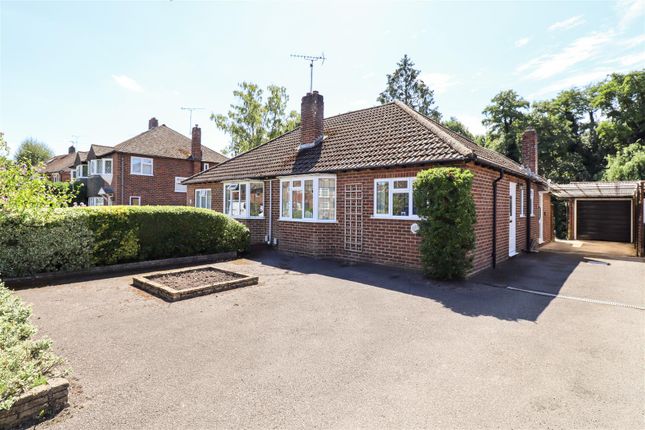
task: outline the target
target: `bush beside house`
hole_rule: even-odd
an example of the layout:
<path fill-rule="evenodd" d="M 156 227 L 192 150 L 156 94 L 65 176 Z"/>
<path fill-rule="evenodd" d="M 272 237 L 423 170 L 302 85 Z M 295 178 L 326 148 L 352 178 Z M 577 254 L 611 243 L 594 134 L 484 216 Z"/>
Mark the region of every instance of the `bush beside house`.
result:
<path fill-rule="evenodd" d="M 422 264 L 426 275 L 438 279 L 456 279 L 464 277 L 472 265 L 472 251 L 475 246 L 474 225 L 476 221 L 475 205 L 472 194 L 473 173 L 468 170 L 457 168 L 433 168 L 418 173 L 414 185 L 414 200 L 417 205 L 417 212 L 421 219 L 419 233 L 422 239 L 420 247 Z"/>

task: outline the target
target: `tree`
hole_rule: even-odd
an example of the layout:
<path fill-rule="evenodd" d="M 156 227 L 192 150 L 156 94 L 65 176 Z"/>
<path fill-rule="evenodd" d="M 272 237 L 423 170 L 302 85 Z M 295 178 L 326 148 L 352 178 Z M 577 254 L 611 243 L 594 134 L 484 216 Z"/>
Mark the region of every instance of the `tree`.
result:
<path fill-rule="evenodd" d="M 475 137 L 468 129 L 464 124 L 454 117 L 450 117 L 450 119 L 441 123 L 446 127 L 455 132 L 471 140 L 475 140 Z"/>
<path fill-rule="evenodd" d="M 254 148 L 267 141 L 273 139 L 298 126 L 301 116 L 295 111 L 287 112 L 287 105 L 289 98 L 284 87 L 272 85 L 267 87 L 268 96 L 265 101 L 263 97 L 264 92 L 256 84 L 248 82 L 238 84 L 239 88 L 232 93 L 238 99 L 236 104 L 231 104 L 230 109 L 226 115 L 220 114 L 212 114 L 211 118 L 219 129 L 230 135 L 231 141 L 225 152 L 230 155 L 235 156 Z"/>
<path fill-rule="evenodd" d="M 607 156 L 607 168 L 604 172 L 603 179 L 609 181 L 638 180 L 645 180 L 645 145 L 640 141 L 638 141 L 624 148 L 614 156 Z"/>
<path fill-rule="evenodd" d="M 529 102 L 522 98 L 513 90 L 505 90 L 494 96 L 490 104 L 482 112 L 485 117 L 481 124 L 488 126 L 490 130 L 486 145 L 517 161 L 520 161 L 519 139 L 526 123 L 526 111 L 529 107 Z"/>
<path fill-rule="evenodd" d="M 21 143 L 17 151 L 15 158 L 18 162 L 28 163 L 34 166 L 50 159 L 54 156 L 53 152 L 46 144 L 31 137 L 29 137 Z"/>
<path fill-rule="evenodd" d="M 398 100 L 402 102 L 424 115 L 438 121 L 441 119 L 441 115 L 434 103 L 434 92 L 419 78 L 420 70 L 414 69 L 414 62 L 405 54 L 393 73 L 387 75 L 387 86 L 377 99 L 379 103 L 383 104 Z"/>

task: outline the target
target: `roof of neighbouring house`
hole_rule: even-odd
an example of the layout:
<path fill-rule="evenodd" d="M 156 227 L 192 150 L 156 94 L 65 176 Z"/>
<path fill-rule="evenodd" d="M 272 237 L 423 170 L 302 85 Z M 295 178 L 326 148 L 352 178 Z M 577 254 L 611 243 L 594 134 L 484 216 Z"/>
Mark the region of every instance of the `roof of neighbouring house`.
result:
<path fill-rule="evenodd" d="M 74 166 L 74 162 L 76 157 L 76 153 L 70 153 L 66 154 L 57 155 L 45 162 L 44 172 L 48 173 L 52 173 L 59 172 Z"/>
<path fill-rule="evenodd" d="M 210 182 L 232 179 L 258 178 L 288 175 L 399 166 L 438 162 L 478 161 L 525 177 L 530 176 L 544 182 L 542 178 L 532 174 L 522 165 L 492 150 L 482 147 L 432 120 L 418 113 L 403 103 L 397 101 L 387 104 L 329 117 L 324 120 L 324 142 L 309 149 L 298 151 L 300 136 L 298 128 L 206 171 L 199 173 L 185 180 L 184 184 Z"/>
<path fill-rule="evenodd" d="M 638 189 L 640 181 L 618 181 L 616 182 L 574 182 L 567 184 L 551 184 L 552 191 L 555 196 L 562 198 L 602 198 L 625 197 L 631 197 L 635 195 Z"/>

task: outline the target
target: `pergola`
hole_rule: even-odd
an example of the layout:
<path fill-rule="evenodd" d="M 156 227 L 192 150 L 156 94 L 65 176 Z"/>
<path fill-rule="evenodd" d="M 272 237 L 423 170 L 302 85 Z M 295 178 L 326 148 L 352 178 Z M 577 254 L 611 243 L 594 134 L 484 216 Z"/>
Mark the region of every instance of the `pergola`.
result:
<path fill-rule="evenodd" d="M 638 191 L 639 181 L 620 181 L 618 182 L 574 182 L 567 184 L 551 184 L 551 190 L 554 195 L 559 198 L 606 198 L 629 197 L 634 197 Z"/>

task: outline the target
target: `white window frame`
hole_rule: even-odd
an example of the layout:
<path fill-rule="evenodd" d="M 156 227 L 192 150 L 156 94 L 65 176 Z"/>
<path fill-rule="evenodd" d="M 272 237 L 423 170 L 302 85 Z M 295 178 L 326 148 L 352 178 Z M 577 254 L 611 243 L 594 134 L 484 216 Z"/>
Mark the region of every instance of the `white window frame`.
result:
<path fill-rule="evenodd" d="M 212 190 L 209 188 L 205 189 L 196 189 L 195 192 L 195 207 L 199 208 L 212 209 Z M 200 199 L 201 198 L 197 196 L 203 192 L 209 192 L 210 194 L 210 198 L 208 202 L 208 207 L 203 207 L 199 205 Z"/>
<path fill-rule="evenodd" d="M 417 215 L 413 214 L 414 202 L 413 184 L 416 178 L 417 177 L 400 177 L 398 178 L 380 178 L 374 179 L 374 184 L 373 188 L 374 192 L 373 199 L 373 213 L 372 218 L 381 219 L 412 220 L 418 220 L 421 218 Z M 408 203 L 408 213 L 411 215 L 401 216 L 393 215 L 393 194 L 401 193 L 406 190 L 409 196 Z M 377 214 L 377 184 L 388 182 L 388 214 Z M 394 181 L 407 181 L 407 187 L 404 189 L 401 188 L 394 191 Z"/>
<path fill-rule="evenodd" d="M 279 190 L 280 190 L 279 209 L 279 220 L 283 221 L 313 223 L 336 223 L 338 200 L 338 183 L 336 175 L 324 174 L 322 175 L 313 175 L 295 176 L 279 177 L 280 181 Z M 301 181 L 303 193 L 302 201 L 304 209 L 304 180 L 313 180 L 313 218 L 291 218 L 293 205 L 290 197 L 289 200 L 289 216 L 285 217 L 282 213 L 283 197 L 283 183 L 289 182 L 289 194 L 292 195 L 293 188 L 291 184 L 295 181 Z M 333 218 L 328 220 L 318 218 L 319 179 L 333 179 L 335 182 L 335 203 L 333 213 Z"/>
<path fill-rule="evenodd" d="M 79 164 L 76 168 L 76 178 L 79 179 L 83 178 L 87 178 L 89 174 L 89 167 L 87 163 L 83 163 L 85 164 Z M 84 176 L 83 171 L 84 167 L 86 171 Z"/>
<path fill-rule="evenodd" d="M 102 174 L 108 175 L 112 175 L 113 173 L 113 163 L 112 158 L 104 158 L 106 159 L 101 159 L 102 161 Z M 110 168 L 110 173 L 106 173 L 106 166 L 109 162 Z"/>
<path fill-rule="evenodd" d="M 99 196 L 99 197 L 93 196 L 95 197 L 89 197 L 88 200 L 88 206 L 105 206 L 105 200 L 104 198 Z M 97 200 L 98 201 L 102 202 L 100 204 L 96 204 Z"/>
<path fill-rule="evenodd" d="M 131 168 L 130 173 L 131 175 L 146 176 L 154 176 L 153 159 L 144 157 L 132 156 L 130 159 Z M 139 160 L 141 168 L 141 172 L 135 172 L 134 170 L 135 160 Z M 144 164 L 150 164 L 150 174 L 143 173 L 143 168 Z"/>
<path fill-rule="evenodd" d="M 267 206 L 264 204 L 265 192 L 264 182 L 257 180 L 245 180 L 243 181 L 229 181 L 223 182 L 223 213 L 236 219 L 265 219 L 264 214 Z M 231 185 L 246 186 L 245 199 L 245 207 L 248 214 L 237 215 L 233 215 L 226 210 L 227 206 L 227 186 L 232 186 Z M 262 184 L 262 198 L 263 202 L 262 207 L 262 215 L 250 216 L 251 200 L 251 184 Z"/>
<path fill-rule="evenodd" d="M 61 182 L 60 174 L 58 173 L 53 173 L 52 176 L 52 182 Z"/>
<path fill-rule="evenodd" d="M 100 160 L 96 159 L 93 159 L 89 161 L 89 176 L 93 176 L 101 174 L 100 173 L 98 169 Z"/>
<path fill-rule="evenodd" d="M 187 185 L 184 185 L 180 183 L 184 180 L 188 178 L 186 177 L 175 177 L 174 192 L 181 193 L 187 193 Z"/>
<path fill-rule="evenodd" d="M 102 159 L 94 159 L 90 160 L 89 167 L 89 175 L 91 176 L 106 175 L 111 176 L 113 173 L 113 163 L 111 158 L 104 158 Z M 110 167 L 111 166 L 110 173 L 106 173 L 106 166 L 109 162 Z"/>
<path fill-rule="evenodd" d="M 204 171 L 209 169 L 209 163 L 203 163 L 203 171 Z"/>
<path fill-rule="evenodd" d="M 76 178 L 76 169 L 71 169 L 70 172 L 70 182 L 75 182 Z"/>
<path fill-rule="evenodd" d="M 535 207 L 534 200 L 534 190 L 532 187 L 530 190 L 530 217 L 534 217 L 535 216 L 534 205 Z"/>
<path fill-rule="evenodd" d="M 520 212 L 519 217 L 521 218 L 525 217 L 525 187 L 522 185 L 520 185 Z"/>
<path fill-rule="evenodd" d="M 130 196 L 129 199 L 129 205 L 132 206 L 141 206 L 142 200 L 140 196 Z M 134 200 L 132 199 L 138 199 L 139 203 L 137 205 L 133 205 L 132 201 Z"/>

